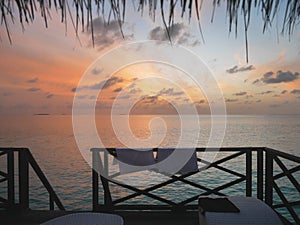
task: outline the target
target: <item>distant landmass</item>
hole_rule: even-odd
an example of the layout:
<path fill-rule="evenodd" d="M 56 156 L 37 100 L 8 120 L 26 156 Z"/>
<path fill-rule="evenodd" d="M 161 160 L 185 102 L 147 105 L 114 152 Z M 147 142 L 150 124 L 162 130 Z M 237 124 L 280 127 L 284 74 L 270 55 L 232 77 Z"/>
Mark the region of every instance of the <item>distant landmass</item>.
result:
<path fill-rule="evenodd" d="M 36 116 L 40 115 L 44 116 L 47 116 L 51 114 L 48 113 L 37 113 L 32 115 Z"/>

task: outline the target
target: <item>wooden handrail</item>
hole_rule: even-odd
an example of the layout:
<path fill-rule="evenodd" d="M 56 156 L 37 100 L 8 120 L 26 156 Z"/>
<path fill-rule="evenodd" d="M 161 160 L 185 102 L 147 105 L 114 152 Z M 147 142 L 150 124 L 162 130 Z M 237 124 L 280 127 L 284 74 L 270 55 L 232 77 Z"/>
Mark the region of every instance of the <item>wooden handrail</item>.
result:
<path fill-rule="evenodd" d="M 209 164 L 205 169 L 214 168 L 232 175 L 238 178 L 228 182 L 212 189 L 196 183 L 190 180 L 184 179 L 201 171 L 179 176 L 175 174 L 167 180 L 142 190 L 134 188 L 128 185 L 119 183 L 115 180 L 110 180 L 100 174 L 98 170 L 93 171 L 93 195 L 98 197 L 93 199 L 93 209 L 96 211 L 100 209 L 105 210 L 109 209 L 110 211 L 116 209 L 133 210 L 131 209 L 140 210 L 144 209 L 163 210 L 178 210 L 197 209 L 197 205 L 188 204 L 197 199 L 199 195 L 206 195 L 213 194 L 224 195 L 221 191 L 227 188 L 240 183 L 246 180 L 245 196 L 252 196 L 254 178 L 256 183 L 257 198 L 263 200 L 268 204 L 275 209 L 286 207 L 295 223 L 299 223 L 299 218 L 291 206 L 300 206 L 300 201 L 289 202 L 280 189 L 279 185 L 275 181 L 282 177 L 287 177 L 291 182 L 298 193 L 299 191 L 299 181 L 291 174 L 300 171 L 300 164 L 288 169 L 279 158 L 283 158 L 293 162 L 300 163 L 300 157 L 296 156 L 276 150 L 264 147 L 228 147 L 226 148 L 195 148 L 197 152 L 209 151 L 232 152 L 232 154 L 225 156 Z M 173 183 L 178 181 L 195 188 L 204 191 L 203 193 L 190 197 L 178 203 L 175 203 L 168 199 L 162 198 L 156 195 L 152 196 L 149 192 Z M 159 205 L 137 205 L 121 204 L 125 201 L 141 195 L 146 195 L 167 204 Z M 245 174 L 235 171 L 220 164 L 234 159 L 245 154 Z M 113 200 L 109 189 L 109 182 L 119 186 L 136 192 Z M 116 156 L 116 148 L 110 148 L 106 149 L 98 148 L 92 148 L 93 158 L 96 156 L 100 158 L 100 151 L 106 153 Z M 105 199 L 104 205 L 99 204 L 98 191 L 99 176 L 102 182 Z M 273 192 L 276 191 L 284 203 L 273 205 L 274 197 Z M 282 172 L 274 175 L 274 163 L 277 163 Z M 109 177 L 113 179 L 119 175 L 117 172 Z M 293 224 L 283 217 L 282 217 L 286 224 Z M 256 161 L 256 168 L 252 166 L 254 161 Z M 198 161 L 205 163 L 202 159 L 198 158 Z M 157 152 L 157 148 L 153 148 L 153 152 Z M 102 162 L 99 158 L 97 162 Z"/>
<path fill-rule="evenodd" d="M 0 148 L 0 156 L 7 155 L 7 174 L 1 171 L 1 175 L 6 174 L 8 184 L 7 185 L 8 200 L 1 198 L 0 201 L 6 203 L 7 208 L 13 208 L 17 207 L 22 210 L 26 210 L 29 209 L 29 166 L 31 166 L 33 170 L 46 189 L 49 195 L 49 206 L 50 210 L 54 210 L 54 202 L 59 210 L 65 210 L 63 205 L 41 169 L 28 148 Z M 14 168 L 14 153 L 18 153 L 18 163 L 19 171 L 18 169 L 19 185 L 19 203 L 15 202 L 15 186 L 14 179 L 15 175 Z"/>

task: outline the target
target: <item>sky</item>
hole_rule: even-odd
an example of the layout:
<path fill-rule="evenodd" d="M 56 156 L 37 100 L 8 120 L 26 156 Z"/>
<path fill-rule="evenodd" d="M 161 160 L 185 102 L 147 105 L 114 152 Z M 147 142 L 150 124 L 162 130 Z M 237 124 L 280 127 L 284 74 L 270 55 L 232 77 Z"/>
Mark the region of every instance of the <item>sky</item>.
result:
<path fill-rule="evenodd" d="M 186 74 L 174 65 L 166 65 L 158 62 L 154 63 L 144 62 L 125 66 L 110 74 L 105 73 L 108 68 L 133 56 L 132 50 L 116 56 L 104 65 L 100 66 L 94 63 L 98 58 L 127 44 L 148 40 L 169 41 L 159 14 L 154 22 L 145 11 L 143 16 L 128 4 L 123 27 L 123 38 L 118 23 L 113 18 L 108 25 L 102 17 L 94 17 L 95 46 L 92 45 L 91 30 L 79 31 L 77 37 L 69 19 L 66 27 L 55 10 L 51 10 L 51 20 L 47 29 L 39 16 L 31 23 L 23 27 L 17 22 L 9 24 L 13 44 L 9 43 L 4 25 L 0 25 L 0 114 L 34 114 L 39 113 L 62 114 L 71 114 L 73 101 L 75 93 L 83 102 L 96 101 L 97 113 L 111 113 L 111 107 L 115 104 L 120 115 L 128 105 L 132 105 L 131 112 L 135 114 L 176 114 L 175 104 L 183 107 L 189 114 L 188 107 L 194 106 L 199 113 L 210 114 L 210 105 L 221 99 L 208 99 L 204 90 L 195 85 Z M 274 19 L 273 26 L 263 34 L 263 24 L 258 10 L 253 12 L 248 33 L 249 51 L 249 63 L 246 62 L 244 33 L 242 23 L 238 24 L 238 36 L 228 32 L 228 22 L 224 5 L 216 9 L 213 23 L 211 23 L 212 6 L 210 1 L 204 1 L 201 13 L 201 25 L 204 39 L 201 37 L 197 21 L 192 18 L 190 24 L 186 15 L 181 19 L 179 10 L 175 12 L 177 15 L 171 30 L 172 45 L 181 45 L 200 58 L 210 71 L 222 93 L 228 114 L 300 114 L 300 30 L 299 24 L 291 36 L 280 34 L 281 25 L 280 17 Z M 78 83 L 87 72 L 94 75 L 92 83 L 78 88 Z M 190 60 L 170 51 L 168 57 L 188 63 Z M 86 90 L 103 88 L 99 96 L 82 93 Z M 161 47 L 158 43 L 153 50 L 158 55 L 164 54 Z M 198 65 L 189 65 L 197 69 Z M 139 52 L 142 58 L 143 52 Z"/>

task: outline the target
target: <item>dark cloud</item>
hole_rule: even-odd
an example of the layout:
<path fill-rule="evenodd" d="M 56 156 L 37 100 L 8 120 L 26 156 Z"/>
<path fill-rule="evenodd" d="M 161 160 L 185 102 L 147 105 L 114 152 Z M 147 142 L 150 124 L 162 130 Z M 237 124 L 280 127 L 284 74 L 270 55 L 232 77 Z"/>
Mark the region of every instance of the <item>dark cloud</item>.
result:
<path fill-rule="evenodd" d="M 249 98 L 253 98 L 253 95 L 246 95 L 247 100 Z"/>
<path fill-rule="evenodd" d="M 37 83 L 39 81 L 38 77 L 35 77 L 35 78 L 27 80 L 27 83 Z"/>
<path fill-rule="evenodd" d="M 206 100 L 202 99 L 197 102 L 196 103 L 200 104 L 204 104 L 206 102 L 204 101 Z"/>
<path fill-rule="evenodd" d="M 169 34 L 172 41 L 173 42 L 175 42 L 179 44 L 186 44 L 191 46 L 195 46 L 201 43 L 189 32 L 187 25 L 186 27 L 183 23 L 173 23 L 169 28 Z M 149 39 L 153 40 L 162 41 L 169 41 L 169 36 L 168 38 L 167 30 L 163 27 L 158 26 L 153 29 L 149 32 Z"/>
<path fill-rule="evenodd" d="M 258 94 L 264 95 L 273 93 L 275 91 L 267 90 L 269 91 L 265 91 Z"/>
<path fill-rule="evenodd" d="M 286 94 L 287 92 L 287 90 L 284 90 L 280 93 L 282 94 Z"/>
<path fill-rule="evenodd" d="M 297 80 L 299 77 L 299 73 L 297 72 L 292 73 L 294 72 L 288 71 L 284 72 L 280 70 L 279 69 L 276 73 L 276 75 L 274 72 L 270 71 L 264 74 L 262 78 L 260 80 L 265 83 L 267 84 L 282 83 L 291 82 Z"/>
<path fill-rule="evenodd" d="M 261 80 L 257 79 L 253 81 L 252 84 L 257 84 L 261 82 L 259 81 Z"/>
<path fill-rule="evenodd" d="M 295 89 L 290 92 L 292 94 L 300 94 L 300 90 L 299 89 Z"/>
<path fill-rule="evenodd" d="M 247 95 L 247 92 L 237 92 L 239 93 L 235 93 L 232 95 L 238 96 L 242 96 Z"/>
<path fill-rule="evenodd" d="M 114 89 L 113 92 L 118 92 L 122 91 L 122 87 L 121 87 Z"/>
<path fill-rule="evenodd" d="M 243 66 L 239 67 L 236 65 L 237 66 L 233 66 L 233 67 L 226 70 L 227 73 L 233 74 L 235 73 L 248 71 L 255 70 L 255 67 L 252 65 L 247 66 Z"/>
<path fill-rule="evenodd" d="M 158 96 L 167 95 L 174 96 L 178 96 L 184 94 L 184 92 L 182 91 L 174 91 L 174 88 L 167 88 L 169 89 L 163 88 L 162 91 L 161 89 L 157 95 Z"/>
<path fill-rule="evenodd" d="M 266 78 L 270 78 L 274 73 L 275 72 L 270 71 L 264 74 L 265 79 Z"/>
<path fill-rule="evenodd" d="M 113 86 L 118 83 L 122 83 L 124 80 L 125 79 L 118 77 L 114 76 L 108 79 L 92 85 L 81 86 L 79 87 L 75 87 L 71 89 L 71 92 L 75 92 L 77 91 L 90 89 L 93 90 L 106 89 Z"/>
<path fill-rule="evenodd" d="M 50 93 L 46 95 L 46 98 L 49 99 L 53 97 L 55 95 Z"/>
<path fill-rule="evenodd" d="M 127 30 L 123 23 L 122 30 L 124 35 L 123 39 L 120 27 L 121 22 L 116 21 L 118 20 L 113 20 L 109 21 L 109 23 L 104 21 L 101 17 L 99 17 L 93 20 L 94 36 L 94 43 L 95 45 L 100 51 L 110 46 L 111 46 L 120 41 L 128 40 L 133 38 L 133 32 L 130 33 L 132 34 L 126 34 L 124 33 L 129 31 Z M 91 35 L 91 30 L 85 32 L 89 35 Z"/>
<path fill-rule="evenodd" d="M 158 96 L 149 96 L 145 98 L 143 98 L 143 103 L 146 104 L 152 104 L 157 102 L 158 100 Z"/>
<path fill-rule="evenodd" d="M 32 87 L 32 88 L 27 89 L 27 91 L 34 92 L 39 91 L 41 89 L 39 88 Z"/>
<path fill-rule="evenodd" d="M 226 99 L 225 101 L 229 103 L 233 102 L 237 102 L 239 100 L 237 99 Z"/>
<path fill-rule="evenodd" d="M 276 94 L 274 95 L 272 96 L 274 97 L 280 97 L 280 95 Z"/>
<path fill-rule="evenodd" d="M 86 87 L 89 89 L 106 89 L 113 86 L 118 83 L 122 83 L 124 80 L 125 79 L 118 77 L 114 76 L 112 77 L 107 80 L 102 81 L 93 85 Z"/>
<path fill-rule="evenodd" d="M 256 103 L 259 103 L 263 101 L 259 99 L 259 100 L 256 101 Z"/>
<path fill-rule="evenodd" d="M 95 75 L 99 75 L 103 70 L 104 69 L 99 69 L 95 68 L 92 70 L 92 74 Z"/>

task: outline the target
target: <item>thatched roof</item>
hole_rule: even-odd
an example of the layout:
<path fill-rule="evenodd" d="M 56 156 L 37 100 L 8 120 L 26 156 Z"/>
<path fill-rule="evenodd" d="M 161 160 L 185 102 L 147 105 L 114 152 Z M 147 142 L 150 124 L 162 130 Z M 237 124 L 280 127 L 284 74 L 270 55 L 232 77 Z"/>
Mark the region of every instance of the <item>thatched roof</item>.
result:
<path fill-rule="evenodd" d="M 99 14 L 103 14 L 108 11 L 109 16 L 119 21 L 121 28 L 127 9 L 131 3 L 124 0 L 0 0 L 0 6 L 1 24 L 5 26 L 9 40 L 11 41 L 8 24 L 9 19 L 13 21 L 18 18 L 21 24 L 30 22 L 34 20 L 36 16 L 40 16 L 44 19 L 46 28 L 48 25 L 48 20 L 50 17 L 49 9 L 54 8 L 60 12 L 61 20 L 63 22 L 70 18 L 77 33 L 80 27 L 91 29 L 92 39 L 93 37 L 93 18 L 97 16 L 92 14 L 96 9 Z M 246 55 L 248 58 L 248 52 L 247 33 L 253 8 L 258 8 L 261 12 L 261 19 L 264 25 L 263 32 L 271 25 L 273 20 L 276 15 L 282 16 L 282 34 L 292 34 L 296 24 L 299 23 L 300 13 L 300 0 L 209 0 L 213 3 L 212 20 L 213 20 L 215 8 L 225 3 L 229 22 L 229 32 L 234 30 L 237 35 L 237 21 L 241 19 L 244 25 L 246 48 Z M 200 12 L 203 0 L 135 0 L 138 5 L 137 10 L 141 12 L 147 7 L 149 11 L 149 16 L 154 19 L 156 14 L 160 13 L 168 34 L 169 34 L 169 29 L 174 21 L 175 13 L 175 9 L 178 8 L 181 10 L 181 16 L 188 14 L 191 19 L 193 10 L 198 23 L 201 32 L 200 19 Z M 279 13 L 279 9 L 284 9 L 284 13 Z M 75 16 L 73 13 L 72 7 L 75 8 Z"/>

